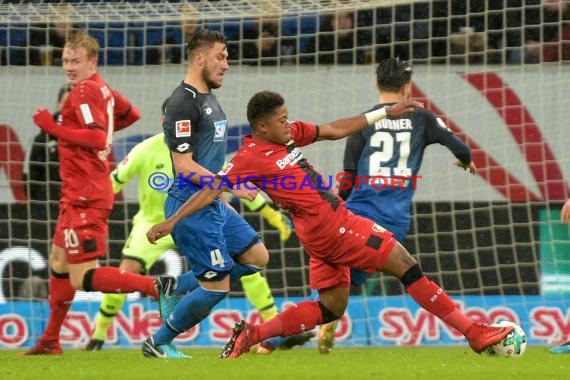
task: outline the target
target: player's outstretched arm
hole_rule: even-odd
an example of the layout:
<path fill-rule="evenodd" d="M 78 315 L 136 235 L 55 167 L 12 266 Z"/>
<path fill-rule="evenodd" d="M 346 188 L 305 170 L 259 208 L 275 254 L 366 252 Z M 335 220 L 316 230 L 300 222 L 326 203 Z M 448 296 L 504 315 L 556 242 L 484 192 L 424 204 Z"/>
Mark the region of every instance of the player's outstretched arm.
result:
<path fill-rule="evenodd" d="M 433 126 L 431 135 L 435 137 L 436 141 L 447 147 L 457 159 L 453 164 L 467 171 L 472 174 L 475 174 L 477 169 L 475 164 L 473 163 L 471 150 L 467 144 L 461 140 L 449 130 L 442 120 L 438 118 L 437 121 L 437 126 Z"/>
<path fill-rule="evenodd" d="M 319 136 L 318 140 L 333 140 L 340 139 L 374 124 L 378 121 L 387 117 L 398 117 L 412 111 L 416 108 L 423 108 L 423 104 L 414 100 L 409 99 L 390 106 L 368 112 L 362 115 L 337 120 L 324 124 L 319 125 Z"/>
<path fill-rule="evenodd" d="M 187 176 L 191 182 L 203 188 L 197 192 L 180 207 L 177 212 L 169 218 L 162 222 L 153 226 L 147 233 L 147 238 L 150 243 L 154 244 L 159 239 L 169 234 L 177 223 L 182 219 L 193 214 L 211 203 L 225 191 L 229 189 L 229 183 L 221 184 L 221 178 L 216 176 L 193 159 L 193 153 L 188 153 L 182 154 L 171 150 L 171 156 L 176 172 L 180 175 Z M 206 179 L 209 181 L 205 187 L 201 182 Z"/>

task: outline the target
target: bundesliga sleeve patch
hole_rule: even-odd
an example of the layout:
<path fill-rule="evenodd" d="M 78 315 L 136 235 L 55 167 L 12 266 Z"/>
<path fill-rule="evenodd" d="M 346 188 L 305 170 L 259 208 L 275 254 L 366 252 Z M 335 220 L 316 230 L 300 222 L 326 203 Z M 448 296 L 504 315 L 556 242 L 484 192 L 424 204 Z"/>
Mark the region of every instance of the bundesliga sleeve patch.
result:
<path fill-rule="evenodd" d="M 219 175 L 224 176 L 228 174 L 231 169 L 232 169 L 234 165 L 231 163 L 226 163 L 222 169 L 218 173 Z"/>
<path fill-rule="evenodd" d="M 179 120 L 178 122 L 177 120 L 175 126 L 176 130 L 175 134 L 177 138 L 182 137 L 190 137 L 191 135 L 191 124 L 190 120 Z"/>
<path fill-rule="evenodd" d="M 80 105 L 80 109 L 84 120 L 84 124 L 87 125 L 92 124 L 94 121 L 94 119 L 90 110 L 90 108 L 88 104 L 85 103 Z"/>

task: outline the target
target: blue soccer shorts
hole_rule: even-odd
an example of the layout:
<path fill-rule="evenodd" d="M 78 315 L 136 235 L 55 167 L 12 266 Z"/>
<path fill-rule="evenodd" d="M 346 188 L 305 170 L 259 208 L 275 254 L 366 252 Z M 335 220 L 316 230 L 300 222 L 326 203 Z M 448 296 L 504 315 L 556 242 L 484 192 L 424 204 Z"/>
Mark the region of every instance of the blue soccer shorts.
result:
<path fill-rule="evenodd" d="M 234 259 L 245 252 L 254 245 L 261 242 L 258 233 L 232 207 L 217 199 L 210 205 L 177 223 L 171 234 L 179 252 L 186 257 L 191 269 L 200 281 L 217 281 L 228 275 L 233 267 Z M 170 217 L 185 203 L 169 195 L 165 203 L 165 216 Z"/>

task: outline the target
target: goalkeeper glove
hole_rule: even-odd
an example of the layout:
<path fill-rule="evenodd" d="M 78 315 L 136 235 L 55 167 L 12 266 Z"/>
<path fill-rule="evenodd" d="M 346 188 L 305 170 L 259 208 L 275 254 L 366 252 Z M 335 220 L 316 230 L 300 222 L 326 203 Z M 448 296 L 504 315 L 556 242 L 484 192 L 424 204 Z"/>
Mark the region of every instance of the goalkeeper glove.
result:
<path fill-rule="evenodd" d="M 278 210 L 276 210 L 268 204 L 265 204 L 259 211 L 266 221 L 280 232 L 280 239 L 284 242 L 288 240 L 291 235 L 292 231 L 291 227 L 291 223 L 288 217 Z"/>

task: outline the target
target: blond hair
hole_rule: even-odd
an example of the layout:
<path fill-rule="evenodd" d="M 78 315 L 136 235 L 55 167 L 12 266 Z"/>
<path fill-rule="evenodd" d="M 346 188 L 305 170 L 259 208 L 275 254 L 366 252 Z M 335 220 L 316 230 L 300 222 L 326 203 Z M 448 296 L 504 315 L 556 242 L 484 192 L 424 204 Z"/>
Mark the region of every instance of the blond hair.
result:
<path fill-rule="evenodd" d="M 88 34 L 86 30 L 82 29 L 72 30 L 66 42 L 64 47 L 76 50 L 83 47 L 86 51 L 88 59 L 97 58 L 99 53 L 100 46 L 97 40 Z"/>

